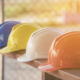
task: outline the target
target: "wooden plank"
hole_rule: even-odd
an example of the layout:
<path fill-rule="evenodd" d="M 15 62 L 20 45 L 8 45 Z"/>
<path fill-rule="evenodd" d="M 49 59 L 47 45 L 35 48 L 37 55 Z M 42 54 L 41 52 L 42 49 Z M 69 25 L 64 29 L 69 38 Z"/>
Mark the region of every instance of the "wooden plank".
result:
<path fill-rule="evenodd" d="M 64 70 L 60 70 L 53 72 L 46 73 L 49 74 L 63 80 L 80 80 L 80 69 L 62 69 Z M 46 61 L 47 60 L 32 60 L 34 61 L 26 62 L 24 63 L 32 66 L 36 68 L 38 68 L 39 65 Z M 16 58 L 22 55 L 20 54 L 12 53 L 8 53 L 4 55 L 12 58 L 15 59 L 18 59 Z"/>
<path fill-rule="evenodd" d="M 47 73 L 43 72 L 42 73 L 42 80 L 62 80 L 60 79 L 55 77 Z"/>
<path fill-rule="evenodd" d="M 2 80 L 2 55 L 0 53 L 0 80 Z"/>

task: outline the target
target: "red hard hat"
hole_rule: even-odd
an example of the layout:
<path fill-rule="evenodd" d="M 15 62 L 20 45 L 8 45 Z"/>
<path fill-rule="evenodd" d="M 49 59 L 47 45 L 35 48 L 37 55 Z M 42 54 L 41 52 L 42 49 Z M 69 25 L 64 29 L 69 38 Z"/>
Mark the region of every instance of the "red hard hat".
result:
<path fill-rule="evenodd" d="M 49 54 L 48 61 L 47 61 L 39 66 L 38 69 L 42 71 L 49 72 L 55 71 L 60 69 L 67 68 L 80 68 L 80 31 L 72 31 L 74 32 L 70 32 L 62 35 L 56 38 L 53 42 L 50 49 Z"/>

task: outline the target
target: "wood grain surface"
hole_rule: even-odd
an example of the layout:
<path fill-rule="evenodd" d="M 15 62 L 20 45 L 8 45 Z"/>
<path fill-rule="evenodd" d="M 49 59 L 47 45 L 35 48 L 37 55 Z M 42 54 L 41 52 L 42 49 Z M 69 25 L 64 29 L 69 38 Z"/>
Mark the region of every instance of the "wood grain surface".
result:
<path fill-rule="evenodd" d="M 2 55 L 0 53 L 0 80 L 2 80 Z"/>
<path fill-rule="evenodd" d="M 80 80 L 80 69 L 61 69 L 63 70 L 59 70 L 54 72 L 47 72 L 48 74 L 56 77 L 62 80 Z M 25 64 L 27 64 L 34 67 L 34 68 L 38 68 L 39 65 L 46 61 L 47 60 L 34 60 L 30 62 L 25 62 Z M 8 53 L 4 55 L 7 56 L 11 58 L 16 59 L 21 55 L 23 54 L 12 53 Z"/>

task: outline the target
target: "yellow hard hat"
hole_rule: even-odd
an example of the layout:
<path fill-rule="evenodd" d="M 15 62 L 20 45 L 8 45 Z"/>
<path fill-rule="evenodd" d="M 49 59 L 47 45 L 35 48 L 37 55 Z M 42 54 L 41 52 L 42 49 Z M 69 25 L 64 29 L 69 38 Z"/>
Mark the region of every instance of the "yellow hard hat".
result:
<path fill-rule="evenodd" d="M 33 32 L 40 29 L 41 27 L 35 24 L 31 23 L 24 23 L 17 25 L 13 27 L 11 32 L 9 36 L 7 46 L 1 49 L 0 52 L 1 54 L 2 52 L 2 54 L 16 51 L 26 49 L 26 46 L 29 38 Z"/>

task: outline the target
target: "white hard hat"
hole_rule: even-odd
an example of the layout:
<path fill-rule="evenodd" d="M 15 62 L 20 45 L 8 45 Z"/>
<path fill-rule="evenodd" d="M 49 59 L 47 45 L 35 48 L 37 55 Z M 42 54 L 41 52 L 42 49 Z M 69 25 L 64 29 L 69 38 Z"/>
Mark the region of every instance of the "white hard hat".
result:
<path fill-rule="evenodd" d="M 63 33 L 53 28 L 43 28 L 39 30 L 38 30 L 33 33 L 32 34 L 30 37 L 30 38 L 27 45 L 26 52 L 26 53 L 19 57 L 18 58 L 17 60 L 20 62 L 27 62 L 31 61 L 35 59 L 47 59 L 48 57 L 48 55 L 49 49 L 52 43 L 55 38 L 62 34 Z"/>

